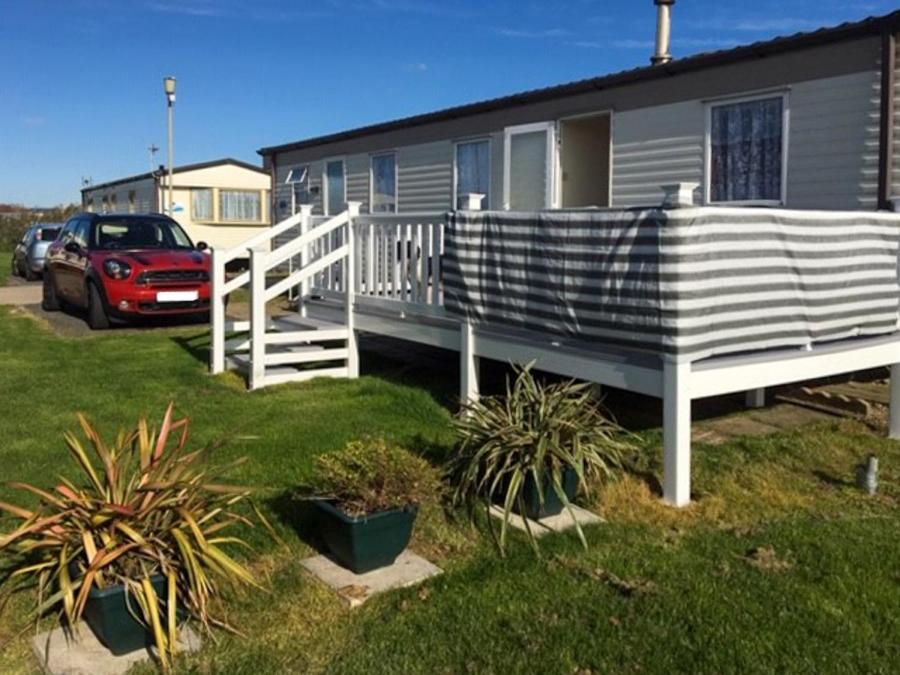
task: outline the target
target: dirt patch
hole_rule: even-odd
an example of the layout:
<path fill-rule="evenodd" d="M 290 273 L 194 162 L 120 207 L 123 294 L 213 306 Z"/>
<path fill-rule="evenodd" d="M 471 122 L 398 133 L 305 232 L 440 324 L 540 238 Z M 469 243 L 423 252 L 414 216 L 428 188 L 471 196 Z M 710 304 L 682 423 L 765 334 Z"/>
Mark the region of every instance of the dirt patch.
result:
<path fill-rule="evenodd" d="M 744 559 L 750 565 L 764 571 L 773 572 L 784 572 L 793 568 L 793 563 L 777 554 L 773 547 L 760 547 L 754 548 L 748 551 Z"/>

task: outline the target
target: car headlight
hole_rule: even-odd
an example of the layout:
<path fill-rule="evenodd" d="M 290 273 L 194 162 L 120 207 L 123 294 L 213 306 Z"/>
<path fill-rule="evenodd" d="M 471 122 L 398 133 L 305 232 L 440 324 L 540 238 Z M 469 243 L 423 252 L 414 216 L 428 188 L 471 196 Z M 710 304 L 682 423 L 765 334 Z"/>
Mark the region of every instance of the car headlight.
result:
<path fill-rule="evenodd" d="M 131 272 L 131 266 L 124 262 L 115 259 L 111 259 L 104 262 L 104 270 L 109 277 L 120 280 L 129 278 Z"/>

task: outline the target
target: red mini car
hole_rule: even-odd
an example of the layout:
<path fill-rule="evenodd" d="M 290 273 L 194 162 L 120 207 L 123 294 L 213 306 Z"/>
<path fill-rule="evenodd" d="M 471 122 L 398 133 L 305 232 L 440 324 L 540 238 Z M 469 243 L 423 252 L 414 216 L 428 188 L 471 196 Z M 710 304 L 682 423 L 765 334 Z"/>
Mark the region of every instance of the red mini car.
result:
<path fill-rule="evenodd" d="M 63 303 L 86 309 L 91 329 L 108 328 L 111 320 L 124 320 L 145 316 L 186 315 L 208 315 L 210 291 L 210 257 L 203 252 L 207 247 L 202 241 L 196 247 L 178 223 L 164 215 L 126 215 L 85 213 L 77 215 L 67 222 L 47 251 L 43 279 L 43 308 L 49 311 L 58 310 Z"/>

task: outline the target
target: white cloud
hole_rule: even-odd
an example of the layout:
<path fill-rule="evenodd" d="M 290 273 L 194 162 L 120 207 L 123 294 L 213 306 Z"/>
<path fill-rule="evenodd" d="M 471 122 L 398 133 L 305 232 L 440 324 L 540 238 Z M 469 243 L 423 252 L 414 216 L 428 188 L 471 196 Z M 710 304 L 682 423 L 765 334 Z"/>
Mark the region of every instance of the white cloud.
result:
<path fill-rule="evenodd" d="M 405 72 L 418 73 L 422 73 L 427 72 L 429 68 L 427 64 L 423 62 L 419 62 L 417 63 L 411 63 L 403 65 L 403 69 Z"/>

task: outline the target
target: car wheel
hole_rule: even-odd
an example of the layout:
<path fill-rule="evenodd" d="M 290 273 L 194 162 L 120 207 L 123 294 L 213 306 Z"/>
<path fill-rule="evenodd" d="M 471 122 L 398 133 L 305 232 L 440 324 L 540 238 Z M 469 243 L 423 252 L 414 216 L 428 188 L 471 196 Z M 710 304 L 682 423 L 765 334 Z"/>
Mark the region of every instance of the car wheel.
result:
<path fill-rule="evenodd" d="M 24 276 L 27 281 L 33 281 L 37 280 L 38 276 L 33 271 L 26 261 L 25 272 Z"/>
<path fill-rule="evenodd" d="M 42 301 L 41 305 L 43 310 L 48 311 L 58 311 L 60 308 L 60 302 L 57 296 L 54 282 L 52 276 L 48 271 L 43 275 L 42 294 Z"/>
<path fill-rule="evenodd" d="M 110 325 L 108 314 L 106 310 L 105 303 L 96 284 L 92 282 L 88 282 L 88 321 L 89 327 L 93 330 L 101 330 L 108 329 Z"/>

